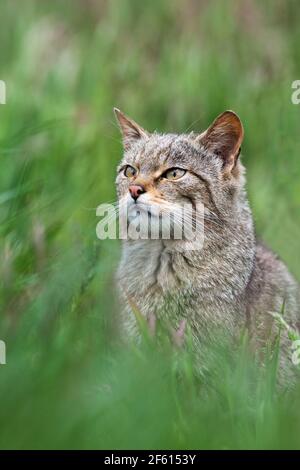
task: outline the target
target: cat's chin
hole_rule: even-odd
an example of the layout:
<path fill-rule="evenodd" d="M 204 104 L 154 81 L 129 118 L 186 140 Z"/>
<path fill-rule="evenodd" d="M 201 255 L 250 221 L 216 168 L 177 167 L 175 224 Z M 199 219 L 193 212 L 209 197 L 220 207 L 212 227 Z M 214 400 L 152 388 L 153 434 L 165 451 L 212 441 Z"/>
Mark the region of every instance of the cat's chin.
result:
<path fill-rule="evenodd" d="M 144 206 L 138 206 L 128 211 L 127 215 L 127 219 L 128 223 L 134 223 L 132 222 L 138 223 L 142 225 L 157 224 L 159 224 L 162 219 L 162 214 L 159 212 L 154 212 L 148 207 Z"/>
<path fill-rule="evenodd" d="M 180 251 L 189 250 L 192 243 L 194 249 L 194 242 L 199 240 L 189 225 L 185 225 L 183 219 L 180 226 L 180 221 L 172 218 L 174 214 L 166 212 L 158 205 L 152 205 L 141 202 L 136 203 L 130 203 L 127 207 L 127 213 L 125 210 L 121 215 L 126 218 L 123 221 L 127 227 L 127 234 L 129 239 L 134 240 L 140 239 L 147 240 L 168 240 L 171 242 L 177 242 Z"/>

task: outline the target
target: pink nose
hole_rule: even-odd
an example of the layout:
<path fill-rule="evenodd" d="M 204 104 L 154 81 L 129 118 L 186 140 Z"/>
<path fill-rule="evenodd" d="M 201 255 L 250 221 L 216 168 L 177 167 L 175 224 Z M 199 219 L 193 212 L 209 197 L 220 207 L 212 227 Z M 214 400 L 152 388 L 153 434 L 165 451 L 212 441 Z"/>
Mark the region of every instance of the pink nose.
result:
<path fill-rule="evenodd" d="M 145 193 L 145 190 L 143 186 L 139 185 L 132 185 L 130 186 L 129 187 L 129 191 L 131 195 L 132 198 L 136 201 L 141 194 Z"/>

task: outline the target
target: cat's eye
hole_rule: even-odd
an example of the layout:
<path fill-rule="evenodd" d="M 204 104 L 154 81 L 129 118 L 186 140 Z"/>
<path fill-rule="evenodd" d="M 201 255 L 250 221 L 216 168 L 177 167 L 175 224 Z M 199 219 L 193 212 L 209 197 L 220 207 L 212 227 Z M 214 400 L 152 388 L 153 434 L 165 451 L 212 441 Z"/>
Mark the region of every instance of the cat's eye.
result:
<path fill-rule="evenodd" d="M 127 165 L 124 170 L 124 175 L 129 178 L 131 178 L 135 176 L 137 172 L 137 170 L 133 167 L 129 165 Z"/>
<path fill-rule="evenodd" d="M 169 180 L 176 180 L 180 178 L 185 175 L 186 172 L 187 171 L 180 168 L 175 168 L 175 167 L 166 171 L 163 175 L 163 177 Z"/>

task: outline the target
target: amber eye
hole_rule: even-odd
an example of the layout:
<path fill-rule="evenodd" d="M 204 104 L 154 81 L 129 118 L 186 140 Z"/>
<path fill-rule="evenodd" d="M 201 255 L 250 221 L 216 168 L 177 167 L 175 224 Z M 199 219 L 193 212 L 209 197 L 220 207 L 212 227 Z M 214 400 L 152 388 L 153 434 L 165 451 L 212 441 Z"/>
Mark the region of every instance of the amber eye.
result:
<path fill-rule="evenodd" d="M 169 180 L 176 180 L 180 178 L 185 175 L 186 172 L 187 171 L 179 168 L 171 168 L 164 173 L 163 177 Z"/>
<path fill-rule="evenodd" d="M 135 176 L 137 172 L 137 170 L 133 167 L 129 165 L 127 165 L 124 170 L 124 175 L 129 178 L 131 178 Z"/>

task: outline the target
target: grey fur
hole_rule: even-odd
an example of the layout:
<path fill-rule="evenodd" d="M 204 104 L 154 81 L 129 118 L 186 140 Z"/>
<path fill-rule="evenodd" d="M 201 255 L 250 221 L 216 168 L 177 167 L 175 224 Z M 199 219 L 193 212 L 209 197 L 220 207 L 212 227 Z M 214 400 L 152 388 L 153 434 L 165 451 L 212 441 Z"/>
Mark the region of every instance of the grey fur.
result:
<path fill-rule="evenodd" d="M 258 351 L 277 335 L 278 328 L 270 312 L 281 312 L 284 303 L 285 308 L 284 319 L 296 329 L 300 321 L 299 294 L 298 285 L 282 262 L 266 247 L 256 240 L 251 212 L 245 190 L 245 170 L 238 156 L 237 151 L 242 139 L 242 125 L 238 130 L 238 135 L 232 134 L 231 124 L 214 127 L 209 141 L 207 131 L 199 135 L 193 133 L 186 135 L 148 133 L 117 110 L 117 115 L 123 134 L 125 151 L 116 181 L 119 200 L 127 197 L 130 182 L 121 169 L 126 163 L 140 168 L 136 178 L 137 185 L 141 180 L 149 184 L 150 197 L 153 189 L 155 198 L 157 193 L 170 204 L 190 200 L 203 202 L 207 210 L 205 218 L 205 237 L 203 249 L 181 252 L 176 249 L 177 240 L 128 240 L 123 242 L 123 251 L 118 273 L 118 279 L 124 311 L 124 322 L 127 333 L 138 336 L 139 332 L 135 316 L 132 311 L 133 306 L 147 319 L 154 314 L 168 322 L 174 328 L 178 328 L 182 319 L 186 320 L 193 337 L 196 351 L 202 342 L 213 340 L 215 330 L 220 328 L 234 338 L 238 337 L 245 328 L 249 331 L 253 350 Z M 280 363 L 280 374 L 286 384 L 289 380 L 292 368 L 290 342 L 283 330 Z M 159 168 L 180 167 L 190 171 L 179 181 L 154 181 L 153 176 Z M 228 116 L 235 119 L 234 125 L 239 124 L 237 116 L 232 113 Z M 218 154 L 218 145 L 223 151 Z"/>

